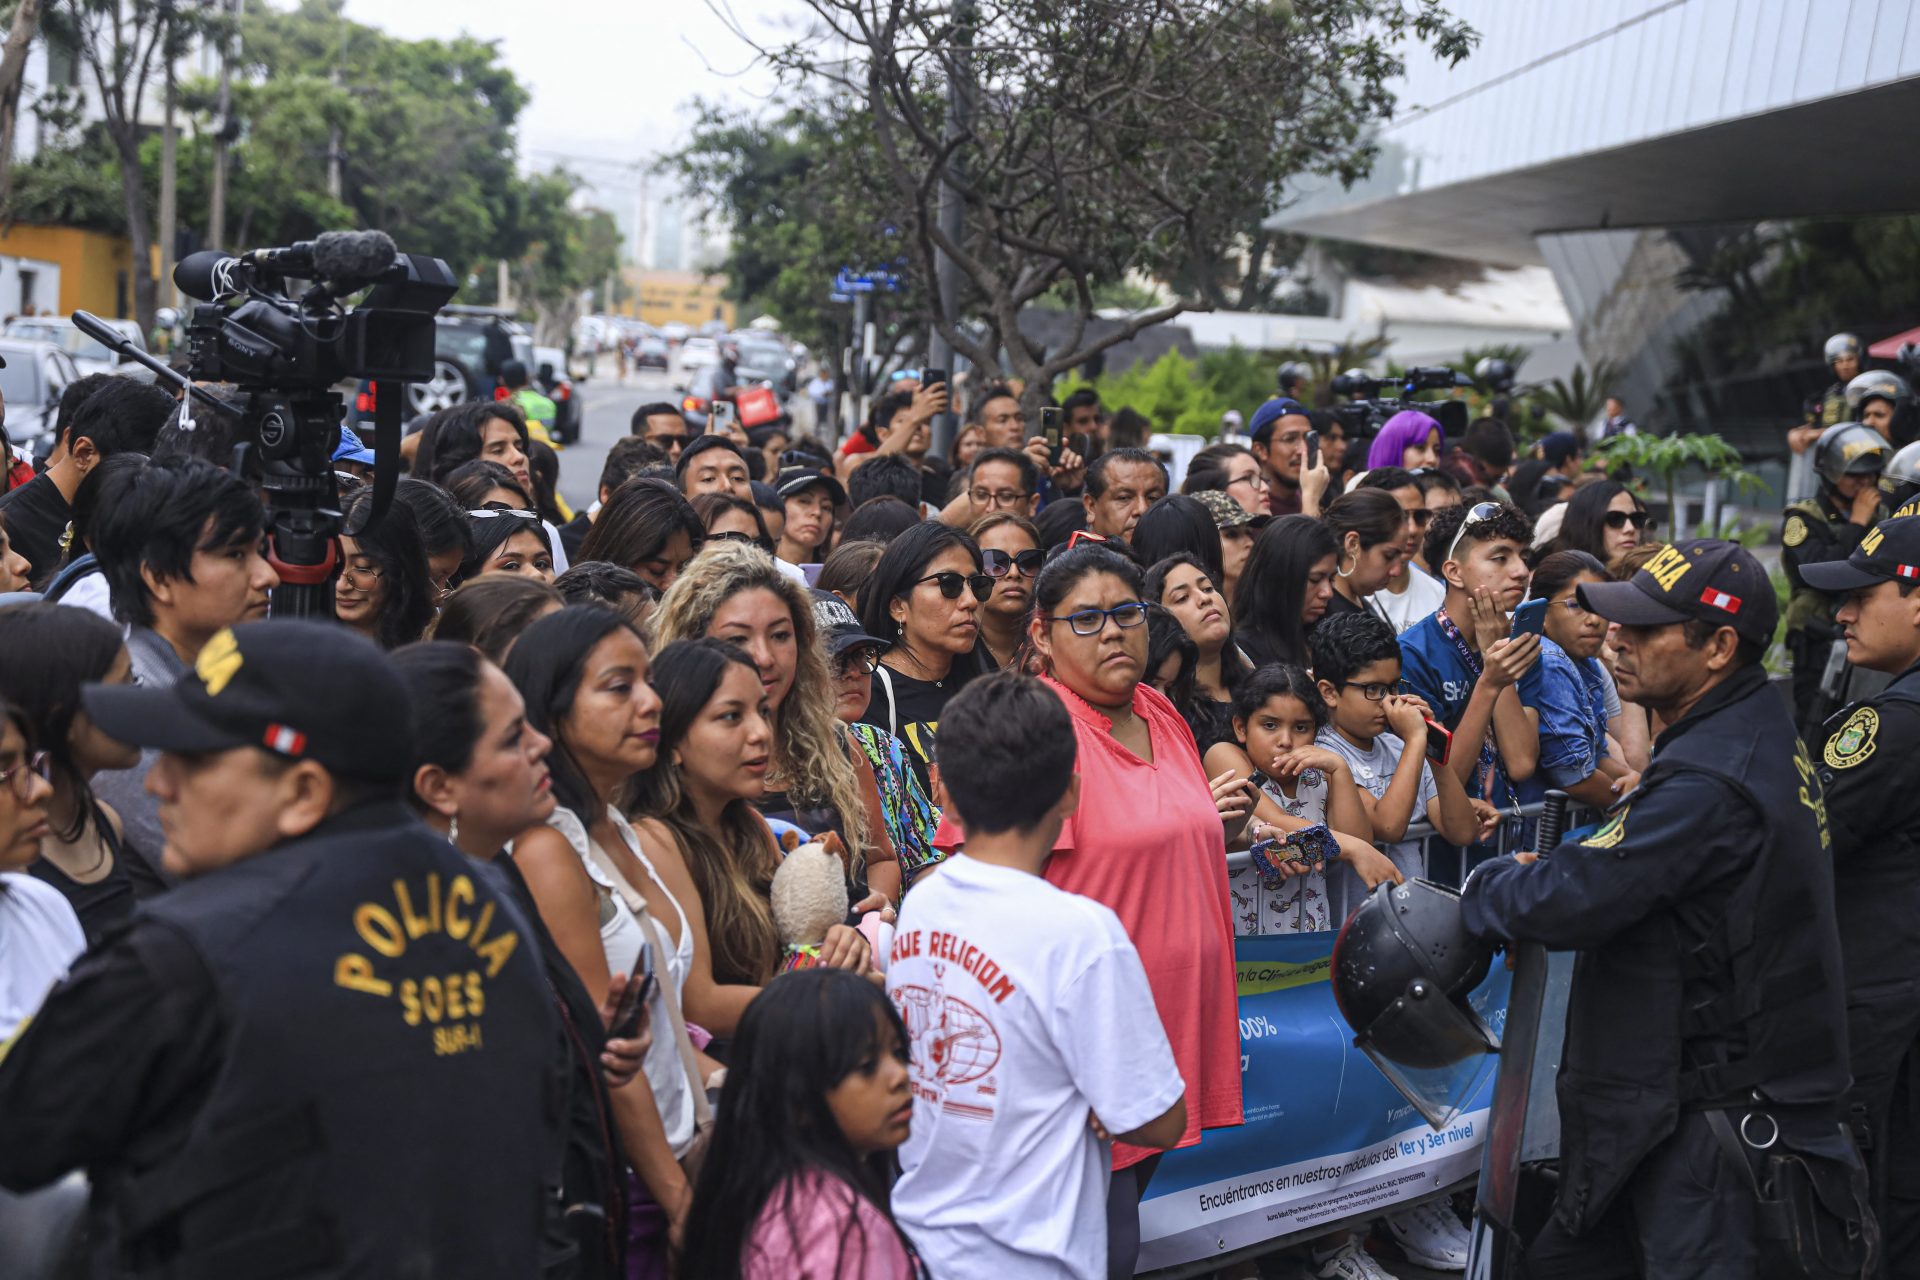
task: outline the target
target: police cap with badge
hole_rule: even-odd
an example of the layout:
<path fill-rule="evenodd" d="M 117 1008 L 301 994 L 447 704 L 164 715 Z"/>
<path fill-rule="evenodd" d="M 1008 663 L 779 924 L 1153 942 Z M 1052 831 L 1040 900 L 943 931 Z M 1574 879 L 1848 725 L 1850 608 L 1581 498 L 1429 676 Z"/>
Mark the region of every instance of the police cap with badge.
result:
<path fill-rule="evenodd" d="M 1738 544 L 1715 539 L 1691 539 L 1665 547 L 1625 582 L 1587 583 L 1576 588 L 1580 605 L 1608 621 L 1627 626 L 1661 626 L 1694 621 L 1733 628 L 1741 638 L 1762 645 L 1770 644 L 1780 613 L 1770 577 L 1755 556 Z"/>
<path fill-rule="evenodd" d="M 83 689 L 83 704 L 96 725 L 111 738 L 141 748 L 193 755 L 253 746 L 290 761 L 314 760 L 338 775 L 371 782 L 399 782 L 411 771 L 413 752 L 409 691 L 377 645 L 342 627 L 318 622 L 275 620 L 241 624 L 220 632 L 203 648 L 191 670 L 170 686 L 94 685 Z"/>
<path fill-rule="evenodd" d="M 1847 559 L 1803 565 L 1800 573 L 1809 586 L 1838 595 L 1873 587 L 1885 582 L 1920 585 L 1920 515 L 1906 515 L 1884 520 L 1866 533 Z M 1830 768 L 1847 769 L 1864 763 L 1874 754 L 1881 714 L 1869 705 L 1844 709 L 1826 722 L 1831 731 L 1822 751 L 1824 761 Z"/>

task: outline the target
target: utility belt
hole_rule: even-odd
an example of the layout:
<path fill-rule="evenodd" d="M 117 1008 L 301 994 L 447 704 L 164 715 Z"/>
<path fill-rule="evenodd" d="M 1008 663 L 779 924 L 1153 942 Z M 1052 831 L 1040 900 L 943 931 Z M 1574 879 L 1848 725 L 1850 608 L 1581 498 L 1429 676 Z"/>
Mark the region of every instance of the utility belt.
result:
<path fill-rule="evenodd" d="M 1737 1170 L 1756 1200 L 1756 1241 L 1763 1280 L 1855 1280 L 1875 1274 L 1880 1247 L 1879 1230 L 1871 1209 L 1866 1168 L 1852 1149 L 1846 1130 L 1827 1108 L 1783 1108 L 1745 1102 L 1739 1105 L 1699 1109 L 1723 1155 Z M 1832 1154 L 1811 1152 L 1810 1147 L 1829 1147 Z M 1815 1140 L 1795 1142 L 1796 1131 Z"/>

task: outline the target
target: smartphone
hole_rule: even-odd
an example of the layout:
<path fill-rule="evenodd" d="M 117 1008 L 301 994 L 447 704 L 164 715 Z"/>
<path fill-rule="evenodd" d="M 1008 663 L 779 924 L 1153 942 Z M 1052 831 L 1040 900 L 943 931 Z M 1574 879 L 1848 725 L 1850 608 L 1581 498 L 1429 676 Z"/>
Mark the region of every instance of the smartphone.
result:
<path fill-rule="evenodd" d="M 1304 469 L 1311 470 L 1319 466 L 1320 456 L 1320 437 L 1318 431 L 1309 431 L 1306 436 Z"/>
<path fill-rule="evenodd" d="M 638 1031 L 642 1015 L 656 979 L 653 973 L 636 968 L 622 993 L 607 1031 L 608 1039 L 629 1039 Z"/>
<path fill-rule="evenodd" d="M 726 401 L 714 400 L 709 407 L 709 432 L 716 432 L 722 431 L 733 423 L 735 414 L 734 404 Z"/>
<path fill-rule="evenodd" d="M 946 383 L 949 375 L 945 369 L 935 368 L 924 368 L 922 372 L 921 383 L 924 388 Z"/>
<path fill-rule="evenodd" d="M 1429 719 L 1424 721 L 1427 731 L 1425 755 L 1430 762 L 1436 765 L 1444 765 L 1449 762 L 1451 749 L 1452 733 L 1445 727 Z"/>
<path fill-rule="evenodd" d="M 1542 635 L 1549 601 L 1542 597 L 1522 602 L 1514 611 L 1511 621 L 1511 636 L 1518 637 L 1525 634 Z"/>
<path fill-rule="evenodd" d="M 1061 460 L 1063 445 L 1060 410 L 1056 407 L 1048 406 L 1041 409 L 1041 433 L 1048 447 L 1050 464 L 1057 466 Z"/>

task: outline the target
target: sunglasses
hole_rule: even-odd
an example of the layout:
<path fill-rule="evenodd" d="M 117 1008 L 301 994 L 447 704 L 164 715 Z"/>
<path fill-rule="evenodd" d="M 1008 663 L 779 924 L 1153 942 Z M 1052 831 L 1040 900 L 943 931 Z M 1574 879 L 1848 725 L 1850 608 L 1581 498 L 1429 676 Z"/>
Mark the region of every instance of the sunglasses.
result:
<path fill-rule="evenodd" d="M 1605 526 L 1612 530 L 1620 530 L 1631 524 L 1636 531 L 1644 531 L 1651 523 L 1651 518 L 1647 512 L 1637 510 L 1630 512 L 1608 511 L 1604 519 Z"/>
<path fill-rule="evenodd" d="M 856 673 L 871 675 L 878 667 L 880 654 L 878 649 L 870 646 L 862 646 L 842 655 L 834 660 L 834 672 L 836 676 L 847 676 Z"/>
<path fill-rule="evenodd" d="M 709 533 L 705 539 L 709 542 L 737 542 L 756 547 L 772 553 L 771 539 L 765 540 L 741 531 L 731 530 Z"/>
<path fill-rule="evenodd" d="M 535 520 L 539 519 L 538 514 L 530 510 L 507 507 L 502 504 L 489 503 L 482 508 L 468 511 L 467 515 L 472 518 L 483 519 L 507 517 Z"/>
<path fill-rule="evenodd" d="M 689 435 L 684 434 L 656 434 L 645 438 L 645 441 L 663 449 L 684 448 L 690 439 Z"/>
<path fill-rule="evenodd" d="M 1012 553 L 996 549 L 984 549 L 982 555 L 984 572 L 990 577 L 996 579 L 1003 578 L 1016 569 L 1020 575 L 1030 578 L 1035 577 L 1043 565 L 1045 557 L 1043 550 L 1035 549 Z"/>
<path fill-rule="evenodd" d="M 929 582 L 935 583 L 941 595 L 950 601 L 959 599 L 964 590 L 971 589 L 976 601 L 985 601 L 991 594 L 995 580 L 984 573 L 967 575 L 952 571 L 943 571 L 914 581 L 910 586 L 914 587 Z"/>
<path fill-rule="evenodd" d="M 1490 523 L 1498 518 L 1502 510 L 1501 504 L 1489 501 L 1475 504 L 1468 512 L 1451 542 L 1445 560 L 1452 560 L 1460 542 L 1472 528 Z"/>

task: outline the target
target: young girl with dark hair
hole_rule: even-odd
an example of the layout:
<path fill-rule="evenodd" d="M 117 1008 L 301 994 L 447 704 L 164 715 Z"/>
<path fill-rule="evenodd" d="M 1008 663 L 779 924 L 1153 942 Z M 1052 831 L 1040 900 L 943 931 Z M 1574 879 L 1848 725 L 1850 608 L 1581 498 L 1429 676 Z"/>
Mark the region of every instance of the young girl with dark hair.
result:
<path fill-rule="evenodd" d="M 1215 742 L 1231 740 L 1232 690 L 1251 668 L 1234 639 L 1232 618 L 1220 586 L 1199 561 L 1187 554 L 1175 554 L 1155 563 L 1146 573 L 1144 585 L 1147 600 L 1165 609 L 1178 619 L 1196 646 L 1195 691 L 1195 727 L 1197 747 L 1204 754 Z"/>
<path fill-rule="evenodd" d="M 1603 480 L 1579 488 L 1569 500 L 1559 536 L 1552 545 L 1552 551 L 1582 551 L 1608 566 L 1614 565 L 1620 557 L 1634 550 L 1645 538 L 1650 521 L 1646 506 L 1633 492 L 1617 481 Z"/>
<path fill-rule="evenodd" d="M 445 486 L 453 470 L 477 458 L 502 464 L 511 472 L 523 491 L 530 494 L 533 488 L 529 451 L 529 437 L 523 413 L 507 402 L 475 400 L 461 403 L 431 417 L 423 429 L 410 474 Z"/>
<path fill-rule="evenodd" d="M 1309 673 L 1301 666 L 1273 664 L 1256 669 L 1236 686 L 1231 727 L 1236 741 L 1217 743 L 1206 752 L 1204 764 L 1210 774 L 1226 772 L 1250 779 L 1257 789 L 1253 818 L 1244 837 L 1247 843 L 1324 826 L 1338 848 L 1337 855 L 1276 860 L 1267 867 L 1239 868 L 1228 873 L 1238 935 L 1261 935 L 1325 931 L 1339 927 L 1327 890 L 1328 861 L 1342 859 L 1379 877 L 1389 874 L 1392 864 L 1370 844 L 1373 829 L 1345 759 L 1316 743 L 1316 735 L 1328 724 L 1328 709 Z"/>
<path fill-rule="evenodd" d="M 850 973 L 816 967 L 784 975 L 752 1001 L 742 1018 L 720 1103 L 719 1118 L 688 1223 L 681 1274 L 715 1280 L 921 1280 L 926 1271 L 886 1207 L 892 1154 L 908 1136 L 912 1114 L 906 1030 L 882 989 Z"/>
<path fill-rule="evenodd" d="M 465 511 L 493 505 L 532 510 L 532 497 L 507 467 L 491 460 L 476 459 L 463 464 L 447 475 L 443 485 Z"/>
<path fill-rule="evenodd" d="M 673 485 L 661 480 L 636 477 L 621 484 L 602 506 L 579 550 L 582 561 L 603 561 L 627 568 L 647 581 L 656 591 L 665 592 L 706 541 L 707 532 L 695 510 Z"/>
<path fill-rule="evenodd" d="M 435 616 L 437 595 L 412 507 L 394 502 L 378 523 L 354 535 L 340 534 L 341 561 L 334 583 L 334 607 L 337 620 L 389 650 L 417 641 Z M 362 488 L 343 505 L 348 528 L 364 521 L 373 504 L 372 491 Z"/>
<path fill-rule="evenodd" d="M 1608 634 L 1608 622 L 1583 608 L 1578 597 L 1579 586 L 1609 581 L 1601 561 L 1582 551 L 1560 551 L 1545 557 L 1533 571 L 1528 598 L 1548 601 L 1539 661 L 1521 678 L 1518 687 L 1521 702 L 1538 736 L 1540 769 L 1548 784 L 1595 808 L 1603 810 L 1638 783 L 1638 772 L 1608 751 L 1608 721 L 1621 713 L 1618 695 L 1599 656 Z"/>
<path fill-rule="evenodd" d="M 1398 503 L 1389 495 L 1376 489 L 1359 489 L 1336 497 L 1326 507 L 1321 518 L 1339 542 L 1340 550 L 1333 583 L 1334 595 L 1328 600 L 1327 615 L 1367 610 L 1367 597 L 1385 588 L 1393 577 L 1404 572 L 1406 519 Z"/>
<path fill-rule="evenodd" d="M 519 835 L 510 851 L 549 931 L 596 1003 L 606 1001 L 615 974 L 656 978 L 646 1005 L 653 1036 L 643 1075 L 616 1092 L 616 1120 L 639 1183 L 629 1189 L 635 1251 L 659 1264 L 644 1274 L 662 1277 L 669 1224 L 684 1221 L 690 1188 L 678 1160 L 693 1146 L 701 1101 L 683 1063 L 681 997 L 694 970 L 698 912 L 689 915 L 617 805 L 637 775 L 658 771 L 661 700 L 648 682 L 651 669 L 645 645 L 623 618 L 596 606 L 572 606 L 531 625 L 507 661 L 506 674 L 524 698 L 528 726 L 553 741 L 549 763 L 556 806 L 544 822 Z"/>
<path fill-rule="evenodd" d="M 1307 633 L 1326 615 L 1335 592 L 1334 582 L 1340 559 L 1341 545 L 1327 525 L 1313 517 L 1294 515 L 1276 518 L 1260 532 L 1240 578 L 1232 608 L 1236 642 L 1253 663 L 1288 662 L 1303 666 L 1307 660 Z"/>
<path fill-rule="evenodd" d="M 464 582 L 485 574 L 503 573 L 524 576 L 551 585 L 557 574 L 552 542 L 546 528 L 533 512 L 513 509 L 482 508 L 468 511 L 473 541 L 472 549 L 461 567 L 460 578 Z"/>
<path fill-rule="evenodd" d="M 125 851 L 119 815 L 95 798 L 89 781 L 98 771 L 131 768 L 139 763 L 140 751 L 111 740 L 94 727 L 79 701 L 82 686 L 93 683 L 125 684 L 131 680 L 131 660 L 118 627 L 86 610 L 46 603 L 29 603 L 0 609 L 0 695 L 22 721 L 30 740 L 47 752 L 52 792 L 48 806 L 49 830 L 39 841 L 39 856 L 27 868 L 30 874 L 59 890 L 70 903 L 90 943 L 131 916 L 136 898 L 148 896 L 160 886 L 130 874 L 134 856 Z"/>
<path fill-rule="evenodd" d="M 1027 517 L 1011 512 L 995 512 L 976 521 L 968 531 L 981 550 L 983 571 L 994 580 L 993 591 L 978 611 L 981 642 L 1000 669 L 1012 669 L 1024 643 L 1027 618 L 1032 602 L 1032 588 L 1044 559 L 1039 531 Z"/>

